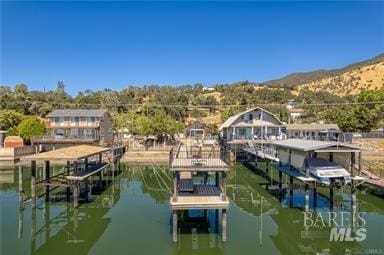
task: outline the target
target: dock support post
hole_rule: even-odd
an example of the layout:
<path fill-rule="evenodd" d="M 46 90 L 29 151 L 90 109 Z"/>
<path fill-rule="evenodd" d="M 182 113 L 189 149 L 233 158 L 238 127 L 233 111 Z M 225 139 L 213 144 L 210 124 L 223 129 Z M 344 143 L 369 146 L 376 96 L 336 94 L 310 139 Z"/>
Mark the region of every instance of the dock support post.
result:
<path fill-rule="evenodd" d="M 74 184 L 73 194 L 74 202 L 74 208 L 77 208 L 78 206 L 79 189 L 79 185 L 78 181 L 75 181 Z"/>
<path fill-rule="evenodd" d="M 308 212 L 309 210 L 309 192 L 310 192 L 309 188 L 309 184 L 307 183 L 305 183 L 305 212 Z"/>
<path fill-rule="evenodd" d="M 266 159 L 266 171 L 265 174 L 267 178 L 269 175 L 270 163 L 268 159 Z"/>
<path fill-rule="evenodd" d="M 173 215 L 172 218 L 173 218 L 172 231 L 173 234 L 172 235 L 173 242 L 177 242 L 177 235 L 178 223 L 178 219 L 177 210 L 173 210 L 172 215 Z"/>
<path fill-rule="evenodd" d="M 330 205 L 329 205 L 331 210 L 332 210 L 334 206 L 334 202 L 333 198 L 334 194 L 334 189 L 333 191 L 334 184 L 332 180 L 331 181 L 329 190 L 330 198 L 329 196 L 330 201 Z"/>
<path fill-rule="evenodd" d="M 290 207 L 293 207 L 293 195 L 294 189 L 293 191 L 294 181 L 293 176 L 290 176 L 290 197 L 289 204 L 290 202 Z"/>
<path fill-rule="evenodd" d="M 36 208 L 34 207 L 32 207 L 31 214 L 31 229 L 30 227 L 31 233 L 30 232 L 31 239 L 31 253 L 34 253 L 36 249 Z"/>
<path fill-rule="evenodd" d="M 18 239 L 22 239 L 23 235 L 23 218 L 24 214 L 23 209 L 24 211 L 23 203 L 20 203 L 18 213 Z"/>
<path fill-rule="evenodd" d="M 177 200 L 177 178 L 178 172 L 174 172 L 173 177 L 173 201 L 176 202 Z"/>
<path fill-rule="evenodd" d="M 49 184 L 50 180 L 50 162 L 48 161 L 44 161 L 44 170 L 45 178 L 44 176 L 45 182 L 45 202 L 48 202 L 49 200 L 49 196 L 50 188 Z"/>
<path fill-rule="evenodd" d="M 279 200 L 281 203 L 282 195 L 282 171 L 279 170 L 279 181 L 278 185 L 279 189 L 279 195 L 278 193 Z"/>
<path fill-rule="evenodd" d="M 352 226 L 354 227 L 356 224 L 356 213 L 357 209 L 356 204 L 356 187 L 355 182 L 353 179 L 351 182 L 351 202 L 352 218 Z"/>
<path fill-rule="evenodd" d="M 24 196 L 23 183 L 23 166 L 20 164 L 18 168 L 19 185 L 18 189 L 19 193 L 19 201 L 21 204 L 24 200 Z"/>
<path fill-rule="evenodd" d="M 227 238 L 227 214 L 226 209 L 222 209 L 222 241 L 225 242 L 226 242 Z"/>
<path fill-rule="evenodd" d="M 313 205 L 314 209 L 317 208 L 317 194 L 318 196 L 317 191 L 317 187 L 315 182 L 313 189 Z"/>
<path fill-rule="evenodd" d="M 69 183 L 70 185 L 69 181 L 67 181 L 67 185 L 68 185 L 66 189 L 66 197 L 68 203 L 70 200 L 70 187 Z M 67 176 L 69 175 L 70 171 L 70 161 L 67 161 L 66 168 L 66 172 Z"/>
<path fill-rule="evenodd" d="M 219 225 L 218 227 L 219 223 L 219 210 L 217 209 L 215 209 L 215 233 L 219 233 Z"/>
<path fill-rule="evenodd" d="M 50 217 L 50 208 L 49 203 L 46 202 L 45 205 L 44 210 L 44 214 L 45 226 L 47 227 L 45 233 L 46 236 L 45 237 L 46 239 L 44 240 L 48 241 L 50 236 L 50 229 L 49 225 Z"/>
<path fill-rule="evenodd" d="M 35 208 L 36 206 L 36 191 L 35 187 L 36 179 L 36 161 L 31 161 L 31 204 L 32 208 Z"/>
<path fill-rule="evenodd" d="M 222 185 L 223 189 L 222 194 L 222 199 L 225 200 L 226 200 L 226 181 L 227 183 L 226 178 L 227 178 L 226 176 L 226 172 L 222 172 Z"/>
<path fill-rule="evenodd" d="M 362 165 L 362 154 L 360 150 L 358 153 L 358 173 L 359 177 L 361 175 Z"/>

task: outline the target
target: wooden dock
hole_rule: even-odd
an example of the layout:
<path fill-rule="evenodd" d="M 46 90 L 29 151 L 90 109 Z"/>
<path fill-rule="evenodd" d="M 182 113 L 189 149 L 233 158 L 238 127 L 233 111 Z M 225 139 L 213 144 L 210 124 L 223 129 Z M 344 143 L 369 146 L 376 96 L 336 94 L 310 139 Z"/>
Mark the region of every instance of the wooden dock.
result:
<path fill-rule="evenodd" d="M 169 153 L 169 164 L 170 170 L 173 174 L 173 191 L 170 200 L 170 204 L 172 211 L 172 240 L 177 243 L 178 237 L 178 215 L 184 211 L 194 209 L 201 209 L 205 211 L 209 209 L 215 209 L 218 216 L 218 209 L 221 209 L 222 217 L 222 240 L 226 242 L 227 236 L 227 210 L 229 207 L 229 200 L 226 195 L 226 173 L 230 167 L 230 152 L 221 148 L 213 146 L 204 150 L 202 147 L 181 147 L 181 145 L 174 151 L 172 148 Z M 207 184 L 208 175 L 214 175 L 215 179 L 215 184 Z"/>
<path fill-rule="evenodd" d="M 102 184 L 102 180 L 107 168 L 111 167 L 113 177 L 115 173 L 116 165 L 120 170 L 120 160 L 124 151 L 124 146 L 118 146 L 110 148 L 100 147 L 87 145 L 71 146 L 51 151 L 24 157 L 21 160 L 25 162 L 30 162 L 31 172 L 31 198 L 32 208 L 36 208 L 37 188 L 41 186 L 45 189 L 45 200 L 47 203 L 50 199 L 50 192 L 57 188 L 66 187 L 67 201 L 69 201 L 72 194 L 75 209 L 79 204 L 79 198 L 82 194 L 87 201 L 92 188 L 92 181 L 91 177 L 98 176 L 99 178 L 98 182 Z M 66 162 L 66 164 L 58 174 L 51 176 L 51 162 Z M 23 168 L 21 164 L 19 167 L 19 186 L 20 202 L 25 201 L 22 182 L 23 182 L 22 176 Z M 37 162 L 43 162 L 44 170 L 44 177 L 40 180 L 36 180 L 36 169 Z"/>

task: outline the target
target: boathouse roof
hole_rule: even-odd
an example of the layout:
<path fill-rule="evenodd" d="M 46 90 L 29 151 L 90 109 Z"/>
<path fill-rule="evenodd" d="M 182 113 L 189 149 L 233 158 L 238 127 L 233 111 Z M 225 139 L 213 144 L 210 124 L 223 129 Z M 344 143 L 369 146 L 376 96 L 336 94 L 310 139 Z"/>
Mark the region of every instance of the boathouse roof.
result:
<path fill-rule="evenodd" d="M 80 145 L 76 146 L 73 146 L 50 151 L 32 155 L 26 156 L 21 158 L 21 160 L 26 161 L 51 161 L 74 160 L 78 160 L 82 159 L 105 152 L 110 151 L 110 148 L 86 145 Z"/>
<path fill-rule="evenodd" d="M 277 147 L 290 149 L 300 151 L 321 151 L 326 152 L 327 150 L 331 151 L 346 152 L 354 151 L 358 151 L 362 150 L 359 147 L 344 143 L 339 142 L 327 141 L 310 140 L 300 139 L 287 139 L 285 140 L 281 140 L 272 142 L 273 145 Z"/>
<path fill-rule="evenodd" d="M 47 115 L 47 117 L 75 117 L 79 116 L 90 117 L 97 117 L 102 116 L 108 111 L 104 109 L 56 109 Z"/>

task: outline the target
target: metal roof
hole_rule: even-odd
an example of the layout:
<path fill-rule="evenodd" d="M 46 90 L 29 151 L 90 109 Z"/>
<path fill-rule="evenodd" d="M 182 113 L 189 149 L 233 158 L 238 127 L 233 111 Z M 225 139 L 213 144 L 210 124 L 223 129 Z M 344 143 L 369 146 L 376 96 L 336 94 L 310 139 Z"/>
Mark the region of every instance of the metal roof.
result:
<path fill-rule="evenodd" d="M 330 147 L 340 147 L 355 150 L 361 150 L 358 147 L 348 144 L 338 142 L 328 141 L 309 140 L 301 139 L 288 139 L 284 140 L 280 140 L 272 142 L 273 146 L 291 149 L 301 151 L 312 151 L 317 150 L 326 149 Z"/>
<path fill-rule="evenodd" d="M 324 130 L 335 129 L 339 130 L 339 128 L 337 124 L 321 124 L 313 123 L 311 124 L 287 124 L 285 125 L 287 130 L 310 130 L 308 131 L 315 130 Z"/>
<path fill-rule="evenodd" d="M 257 110 L 257 109 L 262 111 L 271 115 L 282 124 L 282 123 L 277 116 L 270 112 L 260 107 L 256 107 L 249 109 L 245 111 L 238 113 L 230 117 L 219 127 L 219 131 L 220 131 L 224 128 L 228 128 L 230 126 L 242 115 L 252 111 Z"/>
<path fill-rule="evenodd" d="M 91 117 L 98 116 L 96 117 L 103 116 L 107 110 L 103 109 L 57 109 L 47 115 L 47 117 L 73 117 L 80 116 Z"/>

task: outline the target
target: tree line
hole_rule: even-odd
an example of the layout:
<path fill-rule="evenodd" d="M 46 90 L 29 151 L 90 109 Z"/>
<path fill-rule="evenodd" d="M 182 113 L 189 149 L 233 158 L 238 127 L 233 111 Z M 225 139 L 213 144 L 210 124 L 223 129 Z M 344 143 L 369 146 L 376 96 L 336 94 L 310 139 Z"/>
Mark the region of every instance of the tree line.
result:
<path fill-rule="evenodd" d="M 190 118 L 199 119 L 209 116 L 220 116 L 218 123 L 207 123 L 216 126 L 230 116 L 253 106 L 260 106 L 274 113 L 283 121 L 288 122 L 289 114 L 285 104 L 291 100 L 306 112 L 304 122 L 312 122 L 323 120 L 338 124 L 342 130 L 351 132 L 360 131 L 368 131 L 383 125 L 383 113 L 384 89 L 370 90 L 364 90 L 355 96 L 340 96 L 325 92 L 315 92 L 305 89 L 295 92 L 290 88 L 282 86 L 267 86 L 246 81 L 229 84 L 219 84 L 214 86 L 214 91 L 205 91 L 202 84 L 179 86 L 162 86 L 152 85 L 140 87 L 131 86 L 118 91 L 109 89 L 93 91 L 89 89 L 79 92 L 74 96 L 66 92 L 64 83 L 59 80 L 55 90 L 41 91 L 29 90 L 27 85 L 19 84 L 12 88 L 8 86 L 0 86 L 0 129 L 8 130 L 10 134 L 21 134 L 22 127 L 17 127 L 26 120 L 25 116 L 34 116 L 34 121 L 38 122 L 54 109 L 73 108 L 79 109 L 102 108 L 109 110 L 113 117 L 115 130 L 126 129 L 133 133 L 143 135 L 179 132 Z M 350 103 L 374 102 L 382 103 L 360 104 L 343 104 Z M 42 133 L 45 131 L 38 128 L 34 133 Z M 25 139 L 31 135 L 24 134 Z"/>

